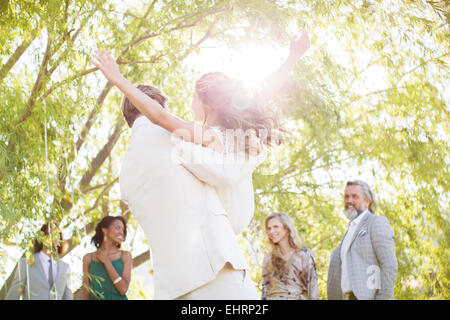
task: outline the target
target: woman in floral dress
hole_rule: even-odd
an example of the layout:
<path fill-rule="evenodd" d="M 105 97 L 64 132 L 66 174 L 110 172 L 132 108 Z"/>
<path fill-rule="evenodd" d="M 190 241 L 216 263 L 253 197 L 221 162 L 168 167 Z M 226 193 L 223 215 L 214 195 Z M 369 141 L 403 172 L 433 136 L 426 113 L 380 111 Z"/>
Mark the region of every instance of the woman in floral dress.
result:
<path fill-rule="evenodd" d="M 319 300 L 317 277 L 314 260 L 311 251 L 303 246 L 297 231 L 292 221 L 286 213 L 273 213 L 265 219 L 265 228 L 271 250 L 264 258 L 262 276 L 262 300 Z"/>

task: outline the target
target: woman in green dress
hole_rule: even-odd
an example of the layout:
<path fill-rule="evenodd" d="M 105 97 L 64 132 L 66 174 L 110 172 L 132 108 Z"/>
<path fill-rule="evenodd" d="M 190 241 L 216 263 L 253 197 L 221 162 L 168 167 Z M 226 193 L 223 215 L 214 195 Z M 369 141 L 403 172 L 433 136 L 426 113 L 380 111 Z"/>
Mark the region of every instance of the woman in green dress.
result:
<path fill-rule="evenodd" d="M 128 289 L 131 277 L 132 259 L 131 252 L 120 250 L 121 243 L 125 240 L 126 234 L 126 222 L 121 216 L 107 216 L 100 221 L 96 227 L 94 236 L 92 240 L 97 249 L 95 252 L 86 254 L 83 258 L 83 299 L 88 300 L 127 300 L 126 293 Z"/>

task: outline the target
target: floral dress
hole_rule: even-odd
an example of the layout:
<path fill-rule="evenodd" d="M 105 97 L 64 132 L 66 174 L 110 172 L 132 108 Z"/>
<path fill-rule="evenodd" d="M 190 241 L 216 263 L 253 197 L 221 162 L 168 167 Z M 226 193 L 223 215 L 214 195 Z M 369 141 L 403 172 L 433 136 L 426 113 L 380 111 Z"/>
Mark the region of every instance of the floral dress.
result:
<path fill-rule="evenodd" d="M 281 275 L 277 275 L 275 271 L 270 271 L 271 257 L 271 252 L 264 257 L 262 275 L 262 300 L 319 300 L 317 276 L 314 259 L 309 249 L 305 248 L 298 251 L 294 252 L 286 262 L 286 270 Z"/>

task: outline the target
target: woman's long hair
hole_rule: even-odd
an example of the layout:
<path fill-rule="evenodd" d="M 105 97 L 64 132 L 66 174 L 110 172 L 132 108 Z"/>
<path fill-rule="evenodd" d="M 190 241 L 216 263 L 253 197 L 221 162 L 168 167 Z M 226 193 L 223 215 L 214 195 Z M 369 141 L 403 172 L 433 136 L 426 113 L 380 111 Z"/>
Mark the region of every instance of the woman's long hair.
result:
<path fill-rule="evenodd" d="M 250 96 L 240 81 L 227 76 L 219 71 L 205 74 L 196 82 L 195 89 L 200 99 L 206 106 L 204 110 L 206 118 L 209 112 L 216 112 L 220 126 L 224 129 L 242 130 L 247 136 L 256 136 L 264 145 L 279 145 L 285 141 L 281 133 L 285 131 L 280 124 L 278 112 L 270 107 L 270 102 L 262 99 L 260 95 Z M 245 141 L 245 152 L 249 154 L 251 142 Z"/>
<path fill-rule="evenodd" d="M 122 222 L 124 226 L 124 239 L 122 240 L 125 240 L 127 234 L 127 230 L 126 223 L 123 217 L 119 216 L 106 216 L 98 223 L 95 229 L 95 234 L 92 238 L 90 242 L 94 244 L 96 248 L 100 248 L 103 242 L 104 238 L 104 234 L 102 229 L 108 229 L 111 224 L 116 220 L 118 220 Z M 120 249 L 121 245 L 119 242 L 116 246 Z"/>
<path fill-rule="evenodd" d="M 286 261 L 282 257 L 281 251 L 279 245 L 274 243 L 269 237 L 267 232 L 268 226 L 268 222 L 272 219 L 277 218 L 281 223 L 287 230 L 288 234 L 289 245 L 297 252 L 303 249 L 303 245 L 301 239 L 295 226 L 292 220 L 286 213 L 282 212 L 275 212 L 267 216 L 264 223 L 268 242 L 271 248 L 270 252 L 271 256 L 269 266 L 269 272 L 275 271 L 275 275 L 282 276 L 284 271 L 286 271 Z"/>

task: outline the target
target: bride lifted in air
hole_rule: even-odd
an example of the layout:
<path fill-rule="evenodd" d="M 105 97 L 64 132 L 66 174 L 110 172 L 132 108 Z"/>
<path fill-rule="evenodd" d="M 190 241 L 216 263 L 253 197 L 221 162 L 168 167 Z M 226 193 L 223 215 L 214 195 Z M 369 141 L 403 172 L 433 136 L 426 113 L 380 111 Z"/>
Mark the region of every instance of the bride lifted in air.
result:
<path fill-rule="evenodd" d="M 165 106 L 166 99 L 161 91 L 151 86 L 136 87 L 121 74 L 119 67 L 112 55 L 104 50 L 93 53 L 93 64 L 98 67 L 107 80 L 119 88 L 125 96 L 124 103 L 132 108 L 123 109 L 124 116 L 134 115 L 129 124 L 132 129 L 131 139 L 123 161 L 120 176 L 121 196 L 127 203 L 143 229 L 150 244 L 153 263 L 156 299 L 258 299 L 258 294 L 249 276 L 248 267 L 235 235 L 246 228 L 253 215 L 254 204 L 252 178 L 252 173 L 259 161 L 250 161 L 259 157 L 267 145 L 279 144 L 283 141 L 278 113 L 271 108 L 270 101 L 284 85 L 293 67 L 310 46 L 308 34 L 304 32 L 291 40 L 289 55 L 278 71 L 274 73 L 259 94 L 250 97 L 239 81 L 219 72 L 206 73 L 196 81 L 192 107 L 195 117 L 194 123 L 187 122 L 169 112 Z M 246 161 L 219 161 L 216 154 L 243 154 Z M 213 157 L 215 161 L 205 161 L 205 156 Z M 234 133 L 232 139 L 227 138 L 229 132 Z"/>

